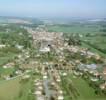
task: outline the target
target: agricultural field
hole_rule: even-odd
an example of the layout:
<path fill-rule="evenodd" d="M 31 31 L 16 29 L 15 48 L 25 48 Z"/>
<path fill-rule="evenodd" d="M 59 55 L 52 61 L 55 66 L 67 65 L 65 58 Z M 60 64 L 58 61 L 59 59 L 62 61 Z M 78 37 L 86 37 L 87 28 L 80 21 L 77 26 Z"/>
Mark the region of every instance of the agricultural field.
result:
<path fill-rule="evenodd" d="M 67 33 L 79 33 L 83 34 L 90 33 L 98 33 L 98 32 L 100 28 L 100 26 L 98 25 L 86 25 L 88 24 L 84 25 L 80 24 L 76 24 L 72 23 L 74 24 L 69 25 L 71 24 L 67 25 L 60 25 L 62 24 L 58 25 L 53 25 L 47 26 L 48 31 L 60 32 Z"/>
<path fill-rule="evenodd" d="M 31 73 L 30 73 L 26 75 L 30 75 L 32 77 L 29 79 L 30 78 L 26 79 L 22 79 L 22 77 L 23 77 L 27 74 L 25 74 L 18 76 L 15 77 L 9 80 L 1 81 L 0 82 L 0 100 L 35 100 L 35 98 L 33 94 L 34 82 L 33 83 L 34 79 L 36 79 L 40 77 L 39 75 L 33 75 L 32 71 Z"/>
<path fill-rule="evenodd" d="M 14 53 L 6 53 L 8 54 L 5 53 L 4 55 L 0 56 L 0 64 L 1 66 L 7 63 L 8 62 L 13 60 L 16 56 L 16 54 Z M 3 52 L 2 53 L 3 55 Z"/>
<path fill-rule="evenodd" d="M 106 55 L 106 36 L 96 35 L 95 36 L 91 37 L 93 36 L 89 37 L 86 37 L 82 38 L 82 41 L 85 41 L 83 42 L 87 44 L 92 47 L 93 47 L 99 51 L 100 51 Z"/>
<path fill-rule="evenodd" d="M 7 81 L 1 81 L 0 84 L 0 99 L 3 100 L 14 100 L 16 96 L 17 97 L 18 96 L 20 89 L 20 85 L 21 87 L 19 80 L 20 82 L 20 77 Z"/>
<path fill-rule="evenodd" d="M 61 86 L 65 92 L 64 91 L 65 100 L 86 100 L 84 99 L 89 100 L 105 100 L 106 96 L 100 95 L 95 94 L 95 89 L 93 89 L 93 88 L 89 86 L 88 82 L 86 82 L 83 78 L 74 76 L 73 74 L 69 74 L 69 75 L 65 77 L 63 76 L 61 76 L 62 80 L 62 82 Z M 68 83 L 67 84 L 67 85 L 64 84 Z"/>

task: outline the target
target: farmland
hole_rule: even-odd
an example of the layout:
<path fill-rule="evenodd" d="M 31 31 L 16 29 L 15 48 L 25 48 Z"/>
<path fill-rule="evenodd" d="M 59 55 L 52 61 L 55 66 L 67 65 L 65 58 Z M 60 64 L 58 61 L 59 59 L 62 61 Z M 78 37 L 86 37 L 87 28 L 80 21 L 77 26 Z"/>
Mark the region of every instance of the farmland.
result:
<path fill-rule="evenodd" d="M 63 86 L 62 84 L 63 89 L 65 92 L 64 96 L 65 94 L 65 100 L 70 100 L 68 99 L 77 100 L 86 100 L 84 99 L 89 100 L 105 100 L 105 96 L 103 97 L 99 96 L 101 95 L 97 95 L 95 94 L 95 90 L 91 87 L 90 87 L 88 83 L 80 77 L 77 77 L 72 74 L 70 74 L 66 77 L 63 77 L 62 75 L 62 82 Z M 67 81 L 67 85 L 65 85 L 66 83 Z"/>
<path fill-rule="evenodd" d="M 73 23 L 74 24 L 69 25 L 71 24 L 67 25 L 60 25 L 62 24 L 58 25 L 60 24 L 56 25 L 52 25 L 48 26 L 47 25 L 48 31 L 62 32 L 67 33 L 79 33 L 83 34 L 90 33 L 98 33 L 98 32 L 100 28 L 100 26 L 96 25 L 90 25 L 84 24 L 86 25 L 81 24 L 77 24 Z"/>
<path fill-rule="evenodd" d="M 27 79 L 23 80 L 22 77 L 24 77 L 25 74 L 15 77 L 12 79 L 4 81 L 0 81 L 0 99 L 3 100 L 15 100 L 13 99 L 18 100 L 35 100 L 35 98 L 33 94 L 32 93 L 34 92 L 32 92 L 34 84 L 33 83 L 33 79 L 35 79 L 39 77 L 39 75 L 36 75 L 36 76 L 31 73 L 33 72 L 29 73 L 30 76 L 31 74 L 31 79 Z"/>

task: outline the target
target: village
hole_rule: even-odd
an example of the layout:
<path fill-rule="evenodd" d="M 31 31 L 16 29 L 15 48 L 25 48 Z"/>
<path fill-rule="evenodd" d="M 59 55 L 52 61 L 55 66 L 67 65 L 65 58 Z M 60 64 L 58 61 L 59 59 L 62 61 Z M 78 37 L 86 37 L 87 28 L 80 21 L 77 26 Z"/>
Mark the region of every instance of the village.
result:
<path fill-rule="evenodd" d="M 0 100 L 106 100 L 106 0 L 0 0 Z"/>
<path fill-rule="evenodd" d="M 29 79 L 32 77 L 32 73 L 36 75 L 37 73 L 39 77 L 35 79 L 33 79 L 33 91 L 30 93 L 33 94 L 35 98 L 35 100 L 76 100 L 76 98 L 80 97 L 80 92 L 74 84 L 72 78 L 75 80 L 78 78 L 85 81 L 89 86 L 89 87 L 94 89 L 94 93 L 99 96 L 100 95 L 106 95 L 106 67 L 102 67 L 105 68 L 101 71 L 98 70 L 100 66 L 104 66 L 106 62 L 106 59 L 97 54 L 92 52 L 87 48 L 83 48 L 77 45 L 69 45 L 65 40 L 63 36 L 63 33 L 53 32 L 48 32 L 40 27 L 38 27 L 34 30 L 30 28 L 25 28 L 30 34 L 32 36 L 33 40 L 33 53 L 32 51 L 23 49 L 23 47 L 19 45 L 15 46 L 23 52 L 19 54 L 14 61 L 8 63 L 4 65 L 3 65 L 2 69 L 7 70 L 7 72 L 10 71 L 10 73 L 8 74 L 0 74 L 0 80 L 11 80 L 20 76 L 23 77 L 20 79 L 24 80 Z M 0 48 L 5 48 L 5 46 L 1 44 Z"/>

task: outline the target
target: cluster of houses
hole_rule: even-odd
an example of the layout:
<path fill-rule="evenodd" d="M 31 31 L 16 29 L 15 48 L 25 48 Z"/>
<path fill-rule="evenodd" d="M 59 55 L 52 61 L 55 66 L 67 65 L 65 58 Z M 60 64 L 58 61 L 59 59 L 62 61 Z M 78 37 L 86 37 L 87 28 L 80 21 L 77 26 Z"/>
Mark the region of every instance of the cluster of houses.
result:
<path fill-rule="evenodd" d="M 88 59 L 89 58 L 93 57 L 98 60 L 103 59 L 100 57 L 101 56 L 97 54 L 92 52 L 89 50 L 87 49 L 89 48 L 81 48 L 77 46 L 72 46 L 74 45 L 70 46 L 66 46 L 69 51 L 75 53 L 79 52 L 81 55 L 85 55 Z"/>
<path fill-rule="evenodd" d="M 63 91 L 61 89 L 60 85 L 61 79 L 59 74 L 57 70 L 54 69 L 48 70 L 47 69 L 43 67 L 41 73 L 43 78 L 41 79 L 43 80 L 40 80 L 38 79 L 34 81 L 35 83 L 35 90 L 34 94 L 36 95 L 37 100 L 64 100 Z"/>
<path fill-rule="evenodd" d="M 5 48 L 7 46 L 3 44 L 0 44 L 0 49 L 3 48 Z"/>
<path fill-rule="evenodd" d="M 57 50 L 57 48 L 60 48 L 58 47 L 63 45 L 63 36 L 62 38 L 63 34 L 63 33 L 52 32 L 48 32 L 42 29 L 39 29 L 39 32 L 38 30 L 34 31 L 35 30 L 28 29 L 28 32 L 32 34 L 35 46 L 37 46 L 39 48 L 40 52 L 46 53 L 44 52 L 50 52 L 52 48 L 53 49 Z"/>
<path fill-rule="evenodd" d="M 89 79 L 91 79 L 89 80 L 93 83 L 91 84 L 96 83 L 100 86 L 98 86 L 103 92 L 103 90 L 106 91 L 106 68 L 105 66 L 102 72 L 100 72 L 97 70 L 97 66 L 95 65 L 86 65 L 82 64 L 76 67 L 78 68 L 74 70 L 73 73 L 74 75 L 80 77 L 78 76 L 83 76 Z M 98 83 L 99 81 L 99 85 Z"/>

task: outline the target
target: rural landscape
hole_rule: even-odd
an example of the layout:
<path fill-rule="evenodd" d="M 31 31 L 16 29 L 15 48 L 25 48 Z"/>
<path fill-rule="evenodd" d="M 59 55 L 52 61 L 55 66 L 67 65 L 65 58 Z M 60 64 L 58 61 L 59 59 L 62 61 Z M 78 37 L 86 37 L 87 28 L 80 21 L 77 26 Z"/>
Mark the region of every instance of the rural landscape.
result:
<path fill-rule="evenodd" d="M 100 17 L 71 17 L 65 13 L 67 16 L 63 17 L 58 16 L 54 17 L 50 12 L 51 16 L 47 17 L 40 15 L 43 10 L 41 7 L 40 11 L 39 17 L 32 17 L 28 17 L 12 15 L 0 15 L 0 100 L 106 100 L 106 16 Z M 49 2 L 49 7 L 46 8 L 51 9 L 50 5 L 52 6 L 51 2 Z M 29 8 L 26 7 L 23 11 L 26 9 L 30 12 Z M 60 2 L 53 2 L 55 4 L 61 3 Z M 40 7 L 44 4 L 38 2 L 41 4 Z M 56 15 L 59 14 L 55 11 Z M 55 8 L 59 10 L 59 7 Z M 68 4 L 67 2 L 65 6 Z M 32 5 L 34 4 L 29 4 Z M 8 5 L 7 8 L 8 10 Z M 21 12 L 22 8 L 20 11 Z M 18 10 L 17 13 L 18 15 Z"/>

